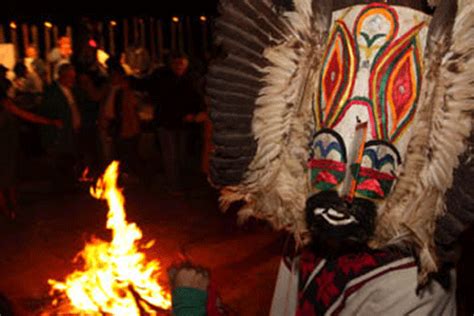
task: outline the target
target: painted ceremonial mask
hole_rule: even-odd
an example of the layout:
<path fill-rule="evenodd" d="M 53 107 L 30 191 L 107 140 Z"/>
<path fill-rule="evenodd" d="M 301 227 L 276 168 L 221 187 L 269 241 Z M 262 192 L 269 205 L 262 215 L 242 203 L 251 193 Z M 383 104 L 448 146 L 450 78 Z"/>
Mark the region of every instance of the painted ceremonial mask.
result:
<path fill-rule="evenodd" d="M 410 136 L 413 131 L 412 124 L 417 109 L 423 72 L 423 58 L 430 16 L 406 7 L 389 6 L 381 3 L 376 3 L 369 5 L 356 5 L 333 13 L 330 35 L 323 57 L 318 86 L 311 99 L 314 119 L 315 132 L 311 142 L 309 168 L 312 194 L 307 203 L 308 220 L 318 233 L 324 232 L 339 237 L 365 240 L 372 234 L 378 206 L 389 195 L 400 172 Z"/>
<path fill-rule="evenodd" d="M 409 250 L 419 259 L 419 280 L 426 280 L 449 256 L 441 252 L 448 251 L 466 225 L 474 220 L 472 201 L 474 187 L 469 183 L 474 175 L 472 119 L 474 111 L 474 3 L 470 0 L 400 0 L 382 1 L 348 0 L 220 0 L 220 18 L 216 20 L 217 41 L 224 53 L 210 66 L 207 87 L 211 100 L 214 149 L 210 164 L 210 177 L 214 185 L 220 188 L 223 209 L 240 200 L 239 218 L 255 217 L 267 220 L 276 228 L 292 232 L 298 245 L 305 246 L 316 240 L 354 241 L 378 250 L 391 245 Z"/>

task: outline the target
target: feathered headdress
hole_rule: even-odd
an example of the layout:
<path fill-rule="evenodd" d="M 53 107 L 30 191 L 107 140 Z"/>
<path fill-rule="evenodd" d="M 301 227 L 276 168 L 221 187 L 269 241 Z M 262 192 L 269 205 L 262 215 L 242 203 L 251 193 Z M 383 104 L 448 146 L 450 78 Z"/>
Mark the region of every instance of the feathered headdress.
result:
<path fill-rule="evenodd" d="M 211 162 L 211 180 L 221 191 L 221 204 L 225 208 L 234 201 L 246 201 L 239 214 L 242 219 L 252 216 L 270 221 L 276 228 L 291 231 L 302 244 L 308 240 L 308 231 L 304 212 L 306 199 L 313 189 L 308 172 L 309 144 L 314 133 L 313 92 L 318 89 L 325 52 L 331 37 L 330 30 L 334 1 L 293 0 L 289 6 L 287 1 L 253 0 L 230 1 L 222 0 L 220 7 L 221 17 L 217 20 L 218 40 L 225 55 L 211 66 L 207 90 L 212 100 L 211 116 L 214 126 L 213 140 L 215 147 Z M 390 195 L 379 205 L 375 232 L 368 245 L 377 248 L 392 244 L 407 245 L 416 249 L 420 259 L 420 280 L 425 280 L 428 274 L 437 270 L 439 262 L 436 256 L 435 233 L 437 243 L 451 243 L 473 216 L 473 198 L 469 183 L 474 174 L 471 149 L 472 112 L 474 108 L 474 2 L 470 0 L 442 0 L 429 2 L 437 6 L 430 22 L 425 52 L 420 61 L 424 66 L 421 76 L 416 112 L 411 119 L 413 132 L 409 140 L 400 173 L 397 177 Z"/>

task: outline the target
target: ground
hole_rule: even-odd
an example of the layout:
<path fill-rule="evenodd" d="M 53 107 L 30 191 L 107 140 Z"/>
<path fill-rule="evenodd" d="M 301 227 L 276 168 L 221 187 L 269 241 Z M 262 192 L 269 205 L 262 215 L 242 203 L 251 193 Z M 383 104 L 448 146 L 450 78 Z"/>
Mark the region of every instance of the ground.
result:
<path fill-rule="evenodd" d="M 235 212 L 224 214 L 218 210 L 216 192 L 201 178 L 198 186 L 187 190 L 185 196 L 177 197 L 165 194 L 160 186 L 145 188 L 139 185 L 131 185 L 125 188 L 126 206 L 129 221 L 134 222 L 143 230 L 145 242 L 154 239 L 157 243 L 146 253 L 149 258 L 161 260 L 163 271 L 178 260 L 185 258 L 210 269 L 215 283 L 224 301 L 236 315 L 264 315 L 268 313 L 278 265 L 283 236 L 274 232 L 265 224 L 255 222 L 239 227 L 236 223 Z M 3 254 L 0 259 L 0 291 L 13 302 L 18 315 L 37 315 L 48 303 L 48 279 L 61 280 L 76 268 L 71 261 L 93 235 L 106 239 L 111 238 L 105 227 L 107 207 L 105 203 L 91 198 L 85 187 L 77 192 L 59 196 L 40 187 L 49 185 L 43 181 L 37 181 L 24 190 L 17 219 L 12 222 L 0 218 L 0 248 Z"/>
<path fill-rule="evenodd" d="M 235 209 L 223 214 L 218 208 L 218 197 L 216 191 L 210 187 L 202 176 L 193 177 L 184 196 L 173 196 L 165 192 L 166 187 L 156 181 L 146 186 L 132 183 L 125 185 L 126 208 L 129 222 L 134 222 L 142 229 L 145 242 L 153 239 L 157 242 L 147 253 L 148 258 L 161 260 L 164 282 L 166 282 L 166 269 L 175 262 L 184 258 L 210 269 L 212 277 L 224 301 L 229 307 L 233 315 L 268 315 L 281 252 L 286 236 L 282 233 L 275 232 L 264 223 L 254 221 L 242 226 L 237 225 Z M 111 234 L 105 228 L 107 207 L 104 202 L 93 199 L 87 191 L 87 185 L 83 185 L 77 192 L 58 195 L 46 180 L 47 176 L 40 164 L 34 167 L 36 176 L 23 183 L 17 220 L 10 221 L 0 215 L 0 290 L 15 306 L 16 315 L 38 315 L 47 308 L 50 301 L 48 279 L 62 280 L 77 267 L 72 261 L 75 256 L 93 236 L 108 240 Z M 472 297 L 474 255 L 469 251 L 474 243 L 473 230 L 465 236 L 458 280 L 460 292 L 460 315 L 471 315 L 474 311 Z"/>

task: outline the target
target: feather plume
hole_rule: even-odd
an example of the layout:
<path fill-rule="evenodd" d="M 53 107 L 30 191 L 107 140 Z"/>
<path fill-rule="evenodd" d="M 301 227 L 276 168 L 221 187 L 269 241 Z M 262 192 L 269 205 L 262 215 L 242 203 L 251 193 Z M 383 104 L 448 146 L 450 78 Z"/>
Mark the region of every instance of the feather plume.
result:
<path fill-rule="evenodd" d="M 311 109 L 309 100 L 303 100 L 306 85 L 315 85 L 331 12 L 320 12 L 329 9 L 322 5 L 316 8 L 311 0 L 291 0 L 291 7 L 275 8 L 273 1 L 244 0 L 239 2 L 221 1 L 221 17 L 217 23 L 226 57 L 211 67 L 208 91 L 213 101 L 212 116 L 216 129 L 214 140 L 217 146 L 211 161 L 211 181 L 221 188 L 221 206 L 225 208 L 235 201 L 244 200 L 245 204 L 240 211 L 239 219 L 243 220 L 251 216 L 268 220 L 278 229 L 285 228 L 302 236 L 306 230 L 303 211 L 308 190 L 306 176 L 307 146 L 311 132 Z M 252 144 L 240 150 L 245 140 Z M 235 117 L 234 121 L 227 121 L 230 115 Z M 234 141 L 239 141 L 238 147 Z"/>
<path fill-rule="evenodd" d="M 446 205 L 446 193 L 453 185 L 453 171 L 460 166 L 459 157 L 467 150 L 467 141 L 471 135 L 474 104 L 474 81 L 472 77 L 474 70 L 474 3 L 470 1 L 459 1 L 453 27 L 449 28 L 449 23 L 443 25 L 446 29 L 433 31 L 429 40 L 431 45 L 425 59 L 426 69 L 419 108 L 415 123 L 416 133 L 410 141 L 403 172 L 393 192 L 380 212 L 376 233 L 371 245 L 375 247 L 381 247 L 399 236 L 405 236 L 404 242 L 411 244 L 418 250 L 420 258 L 420 281 L 424 282 L 430 273 L 436 271 L 439 265 L 434 240 L 436 225 L 443 216 L 451 223 L 449 231 L 443 231 L 450 236 L 439 235 L 438 240 L 447 239 L 452 240 L 464 228 L 459 225 L 454 225 L 450 205 Z M 431 23 L 440 23 L 436 19 Z M 464 219 L 470 218 L 464 214 Z"/>
<path fill-rule="evenodd" d="M 276 9 L 273 0 L 245 0 L 239 1 L 221 0 L 221 16 L 217 23 L 220 35 L 218 39 L 224 48 L 225 56 L 211 66 L 208 91 L 212 100 L 211 117 L 214 123 L 214 136 L 215 150 L 211 162 L 211 180 L 221 191 L 220 205 L 225 209 L 234 201 L 245 201 L 239 214 L 241 221 L 251 216 L 268 220 L 277 228 L 292 231 L 300 242 L 307 240 L 307 230 L 304 218 L 304 205 L 308 192 L 306 173 L 307 147 L 311 132 L 311 110 L 308 89 L 315 90 L 332 8 L 329 1 L 293 0 L 291 8 Z M 437 243 L 451 243 L 470 220 L 474 220 L 472 190 L 457 187 L 458 183 L 467 183 L 464 170 L 469 170 L 474 175 L 472 149 L 460 159 L 468 148 L 468 139 L 472 133 L 472 115 L 474 107 L 474 4 L 472 0 L 433 0 L 429 3 L 437 8 L 430 26 L 428 45 L 424 59 L 425 68 L 417 113 L 413 125 L 416 131 L 409 143 L 402 171 L 393 192 L 379 209 L 376 230 L 370 246 L 380 248 L 394 244 L 416 250 L 420 260 L 419 282 L 424 283 L 430 274 L 438 269 L 440 262 L 436 255 L 435 234 Z"/>

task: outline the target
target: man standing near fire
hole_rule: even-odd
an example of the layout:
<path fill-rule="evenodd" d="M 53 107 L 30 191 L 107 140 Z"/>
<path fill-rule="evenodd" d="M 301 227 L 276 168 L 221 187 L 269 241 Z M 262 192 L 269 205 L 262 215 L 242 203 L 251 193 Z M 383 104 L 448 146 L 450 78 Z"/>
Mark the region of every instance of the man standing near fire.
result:
<path fill-rule="evenodd" d="M 189 152 L 191 147 L 189 141 L 198 135 L 195 131 L 196 115 L 205 108 L 202 93 L 199 92 L 196 80 L 189 68 L 189 58 L 183 53 L 173 53 L 170 57 L 170 62 L 167 67 L 155 73 L 151 89 L 151 93 L 155 106 L 155 118 L 158 129 L 158 138 L 162 155 L 164 172 L 168 187 L 171 194 L 177 196 L 182 195 L 186 176 L 185 173 L 190 172 L 189 165 L 193 163 L 194 155 L 199 155 L 199 152 Z"/>

